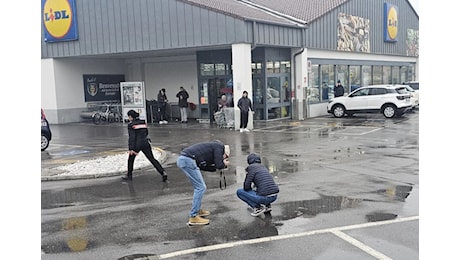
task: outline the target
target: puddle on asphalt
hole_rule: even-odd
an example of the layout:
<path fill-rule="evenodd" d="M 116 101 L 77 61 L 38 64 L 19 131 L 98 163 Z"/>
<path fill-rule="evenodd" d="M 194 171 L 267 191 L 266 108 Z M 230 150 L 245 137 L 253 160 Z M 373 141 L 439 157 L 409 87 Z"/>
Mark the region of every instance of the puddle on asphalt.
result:
<path fill-rule="evenodd" d="M 319 199 L 298 201 L 293 202 L 283 203 L 280 205 L 282 209 L 282 215 L 277 220 L 287 220 L 295 218 L 302 216 L 302 217 L 311 218 L 321 213 L 328 213 L 344 209 L 358 207 L 363 200 L 359 199 L 350 198 L 342 196 L 331 196 L 321 195 Z"/>
<path fill-rule="evenodd" d="M 366 220 L 367 218 L 368 222 L 375 222 L 389 220 L 395 219 L 398 215 L 391 213 L 378 212 L 374 212 L 370 214 L 367 214 L 366 216 Z"/>
<path fill-rule="evenodd" d="M 413 188 L 412 186 L 398 185 L 397 186 L 379 190 L 375 191 L 376 193 L 383 194 L 389 198 L 399 201 L 405 201 L 405 200 L 410 194 Z"/>

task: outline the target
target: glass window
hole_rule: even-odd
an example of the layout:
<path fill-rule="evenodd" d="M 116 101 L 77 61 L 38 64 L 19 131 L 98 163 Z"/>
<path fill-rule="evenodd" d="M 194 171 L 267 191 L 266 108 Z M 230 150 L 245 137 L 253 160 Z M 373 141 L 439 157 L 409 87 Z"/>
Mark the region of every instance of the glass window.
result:
<path fill-rule="evenodd" d="M 348 95 L 346 94 L 349 93 L 349 89 L 348 70 L 348 65 L 337 65 L 337 80 L 340 80 L 344 88 L 344 95 Z M 334 85 L 336 84 L 335 82 Z"/>
<path fill-rule="evenodd" d="M 374 65 L 372 69 L 373 76 L 372 77 L 372 85 L 383 84 L 382 75 L 382 66 Z"/>
<path fill-rule="evenodd" d="M 262 63 L 252 63 L 252 73 L 255 74 L 261 74 L 262 72 Z"/>
<path fill-rule="evenodd" d="M 382 70 L 383 72 L 382 74 L 383 84 L 390 84 L 392 79 L 391 76 L 391 66 L 383 66 Z"/>
<path fill-rule="evenodd" d="M 334 69 L 334 65 L 321 65 L 321 75 L 322 89 L 325 88 L 326 84 L 327 84 L 329 91 L 328 96 L 330 100 L 333 97 L 334 93 L 333 94 L 333 89 L 335 85 L 335 79 L 334 74 L 335 76 Z M 317 89 L 311 89 L 316 91 L 311 94 L 314 95 L 316 94 L 318 101 L 319 99 L 319 87 L 318 85 Z M 324 99 L 325 98 L 321 99 L 324 100 Z"/>
<path fill-rule="evenodd" d="M 217 64 L 215 64 L 215 71 L 216 75 L 225 75 L 226 73 L 226 68 L 225 64 L 221 63 Z"/>
<path fill-rule="evenodd" d="M 361 87 L 361 75 L 360 66 L 351 66 L 349 67 L 350 79 L 350 91 L 353 91 L 358 88 Z"/>
<path fill-rule="evenodd" d="M 202 63 L 201 65 L 200 63 L 200 74 L 203 76 L 213 76 L 214 74 L 214 64 L 206 64 Z"/>
<path fill-rule="evenodd" d="M 312 64 L 311 66 L 311 70 L 308 75 L 309 81 L 308 81 L 306 97 L 309 101 L 309 102 L 314 103 L 319 102 L 319 84 L 320 80 L 319 77 L 320 75 L 319 70 L 320 66 L 316 64 Z"/>
<path fill-rule="evenodd" d="M 290 73 L 290 61 L 281 61 L 281 65 L 280 72 L 283 73 Z"/>
<path fill-rule="evenodd" d="M 273 73 L 274 69 L 273 71 L 274 64 L 273 66 L 273 61 L 267 61 L 266 64 L 266 72 L 269 73 Z"/>
<path fill-rule="evenodd" d="M 253 100 L 254 105 L 260 104 L 264 104 L 264 100 L 263 89 L 264 89 L 263 84 L 263 80 L 260 78 L 253 78 L 253 92 L 254 90 L 253 97 L 254 95 Z"/>
<path fill-rule="evenodd" d="M 282 85 L 280 99 L 281 97 L 281 102 L 288 102 L 290 101 L 291 91 L 289 81 L 290 77 L 288 76 L 282 76 L 281 79 Z"/>
<path fill-rule="evenodd" d="M 364 66 L 363 64 L 362 69 L 362 86 L 367 86 L 372 85 L 372 71 L 371 66 Z"/>
<path fill-rule="evenodd" d="M 400 83 L 404 83 L 404 82 L 408 81 L 407 78 L 407 66 L 402 66 L 400 70 L 400 76 L 401 78 Z"/>
<path fill-rule="evenodd" d="M 408 71 L 407 75 L 408 75 L 407 77 L 408 81 L 414 81 L 415 79 L 414 66 L 412 65 L 410 66 L 408 66 Z"/>
<path fill-rule="evenodd" d="M 281 90 L 280 81 L 279 77 L 268 77 L 267 80 L 267 88 L 266 95 L 267 103 L 280 103 L 280 95 Z"/>
<path fill-rule="evenodd" d="M 358 90 L 351 95 L 351 96 L 355 97 L 353 96 L 367 96 L 369 93 L 370 88 L 369 90 L 369 88 L 366 88 Z"/>
<path fill-rule="evenodd" d="M 392 69 L 392 84 L 396 84 L 400 83 L 400 77 L 399 79 L 400 75 L 399 70 L 400 68 L 397 66 L 393 66 Z"/>
<path fill-rule="evenodd" d="M 277 61 L 275 62 L 274 63 L 274 71 L 273 69 L 274 73 L 280 73 L 280 63 L 281 62 Z"/>

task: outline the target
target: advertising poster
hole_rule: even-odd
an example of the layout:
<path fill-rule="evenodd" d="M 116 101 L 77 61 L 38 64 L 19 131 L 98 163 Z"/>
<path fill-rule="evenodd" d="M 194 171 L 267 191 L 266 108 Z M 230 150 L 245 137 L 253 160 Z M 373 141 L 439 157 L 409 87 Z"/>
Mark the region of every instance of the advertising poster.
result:
<path fill-rule="evenodd" d="M 122 108 L 123 114 L 122 114 L 124 122 L 128 120 L 127 112 L 132 109 L 136 111 L 140 114 L 140 119 L 146 120 L 146 114 L 145 93 L 144 82 L 120 82 L 120 90 L 122 94 L 121 97 Z"/>
<path fill-rule="evenodd" d="M 120 91 L 120 82 L 126 81 L 124 75 L 83 75 L 84 87 L 85 98 L 85 102 L 120 102 L 121 98 Z"/>

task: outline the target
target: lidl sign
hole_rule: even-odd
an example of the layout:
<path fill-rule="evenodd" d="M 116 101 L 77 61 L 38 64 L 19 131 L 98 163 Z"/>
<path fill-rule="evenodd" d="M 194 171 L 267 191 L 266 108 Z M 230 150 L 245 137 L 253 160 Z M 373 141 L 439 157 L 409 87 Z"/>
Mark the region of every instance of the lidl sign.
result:
<path fill-rule="evenodd" d="M 75 0 L 42 0 L 42 19 L 44 26 L 44 38 L 45 42 L 54 42 L 63 41 L 78 40 L 78 31 L 76 15 L 76 7 Z"/>
<path fill-rule="evenodd" d="M 398 8 L 395 6 L 388 3 L 384 3 L 384 40 L 388 42 L 397 42 L 398 28 Z"/>

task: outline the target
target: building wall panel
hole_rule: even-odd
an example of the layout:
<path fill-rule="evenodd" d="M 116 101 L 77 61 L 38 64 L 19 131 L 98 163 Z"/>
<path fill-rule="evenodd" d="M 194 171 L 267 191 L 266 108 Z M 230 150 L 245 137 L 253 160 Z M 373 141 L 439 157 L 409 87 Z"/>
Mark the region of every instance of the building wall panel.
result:
<path fill-rule="evenodd" d="M 307 46 L 310 48 L 337 50 L 338 18 L 339 13 L 343 13 L 364 18 L 370 20 L 370 30 L 369 34 L 370 42 L 370 53 L 390 55 L 407 55 L 407 48 L 406 44 L 408 28 L 412 29 L 419 30 L 419 23 L 417 15 L 406 0 L 381 0 L 377 1 L 359 0 L 352 0 L 342 5 L 316 20 L 311 23 L 307 32 Z M 398 7 L 398 41 L 393 43 L 384 41 L 384 2 L 392 4 Z"/>

